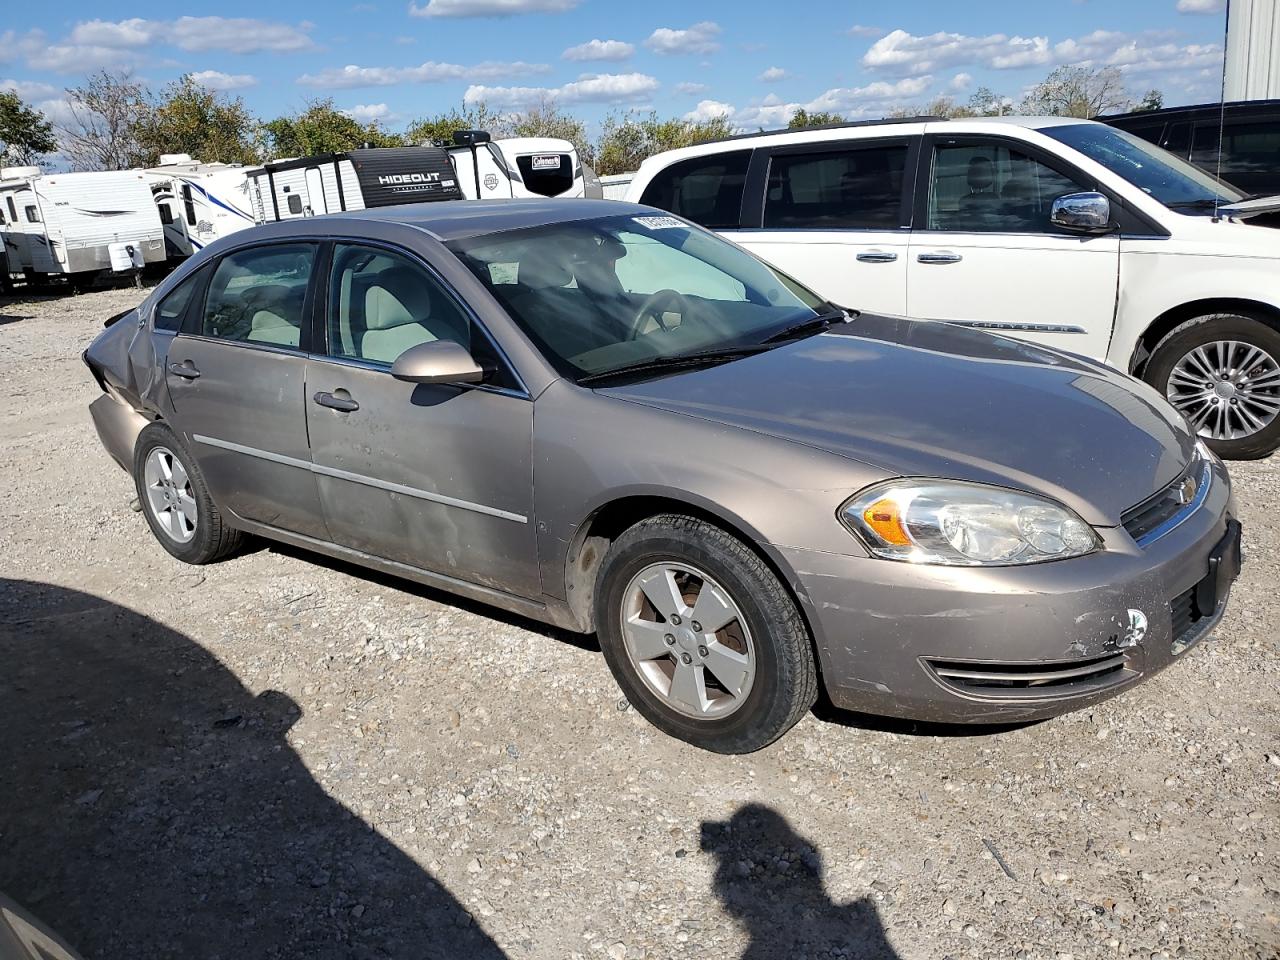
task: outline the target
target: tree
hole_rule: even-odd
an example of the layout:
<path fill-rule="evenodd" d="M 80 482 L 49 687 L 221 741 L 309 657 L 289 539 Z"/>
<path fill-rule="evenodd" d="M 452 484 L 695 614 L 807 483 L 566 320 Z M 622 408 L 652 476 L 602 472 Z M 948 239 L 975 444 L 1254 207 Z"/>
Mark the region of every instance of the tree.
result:
<path fill-rule="evenodd" d="M 799 129 L 842 123 L 846 120 L 842 115 L 830 112 L 820 111 L 809 112 L 802 108 L 798 108 L 787 124 L 788 129 Z"/>
<path fill-rule="evenodd" d="M 332 98 L 308 102 L 305 112 L 297 116 L 282 116 L 263 124 L 269 157 L 304 156 L 345 151 L 365 146 L 376 147 L 402 146 L 405 142 L 401 136 L 388 132 L 377 123 L 362 124 L 347 114 L 336 109 Z"/>
<path fill-rule="evenodd" d="M 257 163 L 260 153 L 258 124 L 239 97 L 227 99 L 197 83 L 190 75 L 185 75 L 169 86 L 156 104 L 138 136 L 140 146 L 148 155 L 148 164 L 157 163 L 162 153 L 185 153 L 204 162 Z"/>
<path fill-rule="evenodd" d="M 973 116 L 974 114 L 970 107 L 956 104 L 952 96 L 940 95 L 924 105 L 908 105 L 892 109 L 885 115 L 889 118 L 901 119 L 915 117 L 935 117 L 958 118 Z"/>
<path fill-rule="evenodd" d="M 453 132 L 459 130 L 478 130 L 500 134 L 504 120 L 498 115 L 491 112 L 483 101 L 471 106 L 464 105 L 460 108 L 451 108 L 448 112 L 419 119 L 410 124 L 403 135 L 405 141 L 412 144 L 442 146 L 450 146 L 453 142 Z"/>
<path fill-rule="evenodd" d="M 1005 96 L 997 94 L 987 86 L 980 87 L 970 96 L 967 107 L 972 116 L 999 116 L 1009 112 L 1012 105 L 1011 101 Z"/>
<path fill-rule="evenodd" d="M 1163 93 L 1158 89 L 1153 88 L 1147 91 L 1135 109 L 1140 110 L 1155 110 L 1162 109 L 1164 104 Z"/>
<path fill-rule="evenodd" d="M 28 107 L 16 93 L 0 91 L 0 164 L 28 165 L 37 163 L 41 155 L 58 149 L 51 125 L 42 112 Z"/>
<path fill-rule="evenodd" d="M 1021 104 L 1021 111 L 1028 114 L 1061 116 L 1090 119 L 1104 113 L 1128 108 L 1130 99 L 1125 91 L 1122 73 L 1116 66 L 1100 68 L 1080 66 L 1063 66 L 1055 69 L 1049 76 L 1030 91 Z"/>
<path fill-rule="evenodd" d="M 636 170 L 644 159 L 656 153 L 728 136 L 733 132 L 728 118 L 718 117 L 701 121 L 673 118 L 661 121 L 654 111 L 645 117 L 638 117 L 629 113 L 621 116 L 611 114 L 605 120 L 595 148 L 595 168 L 600 175 L 624 173 Z"/>
<path fill-rule="evenodd" d="M 83 86 L 67 90 L 69 121 L 60 127 L 62 146 L 72 168 L 78 170 L 119 170 L 143 166 L 148 152 L 139 144 L 139 137 L 150 121 L 152 107 L 145 87 L 126 71 L 112 72 L 102 70 L 87 78 Z"/>

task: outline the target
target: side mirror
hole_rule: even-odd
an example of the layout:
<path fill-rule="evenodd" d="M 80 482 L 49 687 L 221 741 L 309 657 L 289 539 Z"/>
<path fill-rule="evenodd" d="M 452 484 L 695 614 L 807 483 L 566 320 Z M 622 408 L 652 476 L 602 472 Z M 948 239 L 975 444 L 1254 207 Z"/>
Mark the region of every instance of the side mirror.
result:
<path fill-rule="evenodd" d="M 1111 213 L 1109 201 L 1103 194 L 1092 192 L 1083 192 L 1059 197 L 1052 204 L 1050 220 L 1054 225 L 1073 231 L 1089 233 L 1100 233 L 1108 231 L 1111 227 Z"/>
<path fill-rule="evenodd" d="M 404 351 L 393 363 L 391 373 L 394 378 L 407 382 L 427 384 L 446 384 L 479 383 L 484 379 L 484 373 L 466 348 L 451 340 L 435 340 L 419 344 Z"/>

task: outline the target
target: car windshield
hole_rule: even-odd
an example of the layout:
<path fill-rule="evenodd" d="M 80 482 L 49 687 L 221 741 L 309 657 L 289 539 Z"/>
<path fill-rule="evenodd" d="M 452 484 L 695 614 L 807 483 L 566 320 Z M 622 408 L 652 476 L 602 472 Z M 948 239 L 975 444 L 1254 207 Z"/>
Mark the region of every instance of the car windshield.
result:
<path fill-rule="evenodd" d="M 492 293 L 562 375 L 578 380 L 628 368 L 679 362 L 681 358 L 764 348 L 760 344 L 834 309 L 829 304 L 788 277 L 713 234 L 668 215 L 627 215 L 562 223 L 454 241 L 448 245 Z"/>
<path fill-rule="evenodd" d="M 1042 128 L 1040 132 L 1088 156 L 1162 203 L 1179 212 L 1212 214 L 1216 203 L 1234 203 L 1243 199 L 1244 195 L 1229 185 L 1173 154 L 1130 133 L 1098 123 L 1083 123 Z"/>

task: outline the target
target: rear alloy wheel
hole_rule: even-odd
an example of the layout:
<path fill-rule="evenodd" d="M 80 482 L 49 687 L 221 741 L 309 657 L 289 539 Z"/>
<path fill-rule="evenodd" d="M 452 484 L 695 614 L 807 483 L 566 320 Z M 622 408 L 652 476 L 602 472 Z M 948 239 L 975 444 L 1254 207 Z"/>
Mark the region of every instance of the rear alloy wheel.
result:
<path fill-rule="evenodd" d="M 202 476 L 174 433 L 164 423 L 157 422 L 149 425 L 142 431 L 135 446 L 134 479 L 143 514 L 155 537 L 166 550 L 178 559 L 194 564 L 204 564 L 226 556 L 240 544 L 241 534 L 227 526 L 210 498 Z"/>
<path fill-rule="evenodd" d="M 763 560 L 736 537 L 702 520 L 669 514 L 641 521 L 616 539 L 603 562 L 595 600 L 596 622 L 605 659 L 627 698 L 645 718 L 666 733 L 708 750 L 723 753 L 745 753 L 767 746 L 792 727 L 814 703 L 818 688 L 810 634 L 792 598 Z"/>
<path fill-rule="evenodd" d="M 1146 369 L 1146 379 L 1166 396 L 1171 404 L 1186 417 L 1209 446 L 1225 459 L 1253 459 L 1266 456 L 1280 446 L 1280 332 L 1269 324 L 1245 315 L 1223 314 L 1196 318 L 1178 326 L 1158 344 Z"/>

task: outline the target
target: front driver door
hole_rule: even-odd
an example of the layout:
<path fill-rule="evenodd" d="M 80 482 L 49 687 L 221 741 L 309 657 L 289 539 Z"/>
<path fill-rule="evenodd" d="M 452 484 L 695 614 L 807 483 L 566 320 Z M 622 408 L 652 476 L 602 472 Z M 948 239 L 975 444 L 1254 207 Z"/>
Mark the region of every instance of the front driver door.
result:
<path fill-rule="evenodd" d="M 1101 359 L 1106 357 L 1116 311 L 1119 256 L 1119 234 L 1083 235 L 1056 228 L 1049 220 L 1053 200 L 1064 195 L 1092 190 L 1094 186 L 1050 166 L 1013 142 L 995 138 L 938 138 L 934 139 L 923 222 L 917 223 L 911 236 L 907 283 L 907 314 L 913 318 L 945 320 L 975 326 Z"/>
<path fill-rule="evenodd" d="M 336 243 L 329 280 L 326 351 L 313 353 L 307 368 L 307 406 L 312 456 L 332 540 L 372 555 L 527 597 L 541 595 L 532 515 L 532 470 L 530 457 L 533 405 L 472 315 L 421 261 L 401 251 L 379 246 Z M 468 348 L 490 377 L 477 386 L 413 384 L 393 379 L 390 365 L 407 348 L 435 339 L 453 339 Z"/>
<path fill-rule="evenodd" d="M 241 249 L 222 257 L 213 268 L 206 295 L 187 312 L 185 323 L 168 348 L 166 380 L 180 427 L 218 505 L 245 519 L 314 537 L 326 537 L 316 483 L 310 469 L 305 406 L 305 324 L 317 244 L 292 242 L 267 244 Z"/>

